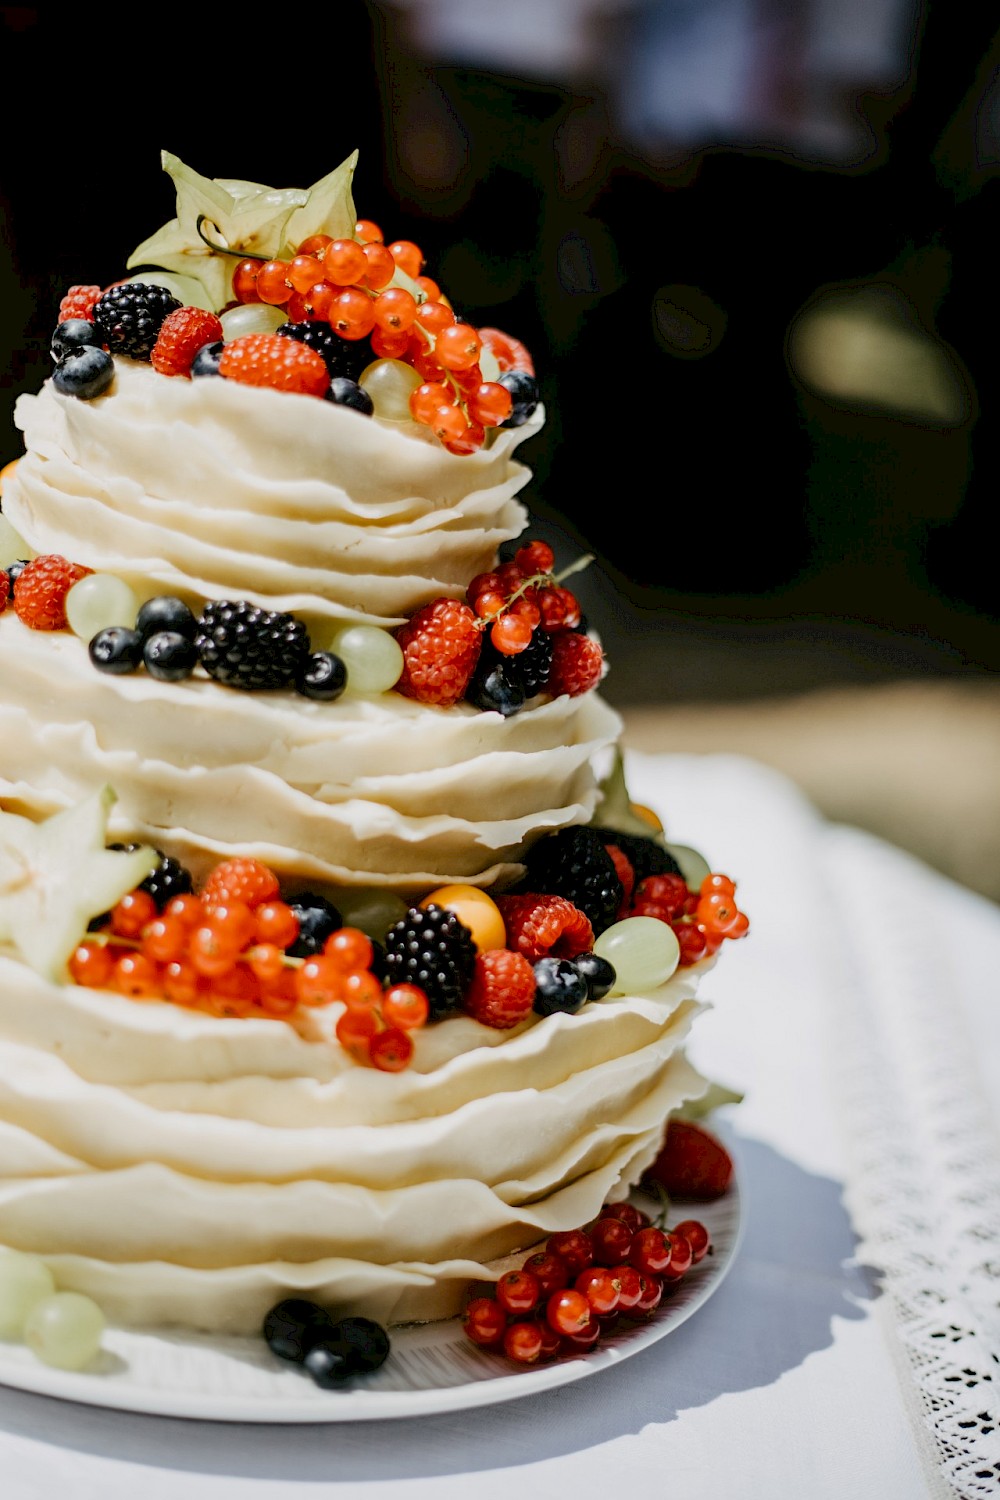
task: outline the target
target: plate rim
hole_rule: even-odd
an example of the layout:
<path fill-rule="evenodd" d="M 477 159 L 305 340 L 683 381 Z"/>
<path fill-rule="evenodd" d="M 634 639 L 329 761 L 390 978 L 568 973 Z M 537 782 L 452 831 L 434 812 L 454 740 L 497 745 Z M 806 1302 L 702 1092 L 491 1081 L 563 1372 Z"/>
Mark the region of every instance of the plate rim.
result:
<path fill-rule="evenodd" d="M 609 1341 L 579 1355 L 521 1369 L 507 1366 L 503 1373 L 461 1383 L 406 1390 L 368 1390 L 361 1388 L 328 1392 L 329 1405 L 314 1393 L 307 1399 L 239 1394 L 170 1391 L 146 1384 L 131 1387 L 122 1381 L 102 1381 L 100 1372 L 63 1371 L 34 1360 L 5 1361 L 0 1343 L 0 1387 L 131 1415 L 263 1426 L 328 1425 L 332 1423 L 404 1419 L 448 1413 L 507 1402 L 558 1388 L 615 1366 L 659 1341 L 689 1320 L 723 1284 L 738 1254 L 746 1228 L 746 1190 L 736 1155 L 730 1188 L 711 1207 L 729 1207 L 735 1221 L 730 1243 L 670 1316 L 632 1325 Z M 174 1343 L 181 1335 L 178 1330 L 110 1329 L 109 1334 L 121 1333 L 132 1339 L 156 1340 L 168 1333 Z M 692 1218 L 710 1205 L 690 1203 Z M 200 1335 L 198 1344 L 211 1344 L 211 1335 Z M 442 1327 L 456 1323 L 454 1319 L 441 1320 Z M 247 1344 L 259 1344 L 247 1335 Z"/>

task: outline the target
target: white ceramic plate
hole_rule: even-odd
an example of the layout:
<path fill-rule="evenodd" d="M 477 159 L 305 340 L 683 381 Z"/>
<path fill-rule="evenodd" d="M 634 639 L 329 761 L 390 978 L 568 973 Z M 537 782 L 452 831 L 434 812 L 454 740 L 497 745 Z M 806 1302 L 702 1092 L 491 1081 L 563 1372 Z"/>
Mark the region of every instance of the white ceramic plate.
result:
<path fill-rule="evenodd" d="M 379 1370 L 347 1390 L 329 1391 L 318 1388 L 304 1371 L 273 1356 L 262 1339 L 108 1329 L 98 1366 L 86 1372 L 63 1372 L 43 1365 L 23 1346 L 0 1342 L 0 1383 L 61 1399 L 139 1413 L 208 1420 L 265 1423 L 320 1423 L 400 1418 L 460 1410 L 521 1397 L 558 1387 L 612 1366 L 669 1334 L 692 1314 L 718 1289 L 731 1264 L 743 1231 L 743 1203 L 737 1179 L 724 1198 L 710 1204 L 676 1205 L 670 1221 L 692 1216 L 707 1224 L 714 1250 L 673 1287 L 650 1321 L 618 1328 L 586 1354 L 533 1367 L 519 1367 L 477 1348 L 466 1338 L 457 1320 L 393 1330 L 390 1356 Z M 639 1196 L 634 1201 L 656 1209 Z"/>

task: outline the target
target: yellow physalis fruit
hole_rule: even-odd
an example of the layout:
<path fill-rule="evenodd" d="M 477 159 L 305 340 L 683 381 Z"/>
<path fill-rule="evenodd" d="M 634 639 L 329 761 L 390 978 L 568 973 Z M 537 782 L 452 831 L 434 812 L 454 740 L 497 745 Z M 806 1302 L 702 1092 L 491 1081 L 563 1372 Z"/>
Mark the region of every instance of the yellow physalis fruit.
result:
<path fill-rule="evenodd" d="M 650 825 L 654 831 L 662 833 L 664 830 L 662 822 L 654 810 L 643 804 L 631 803 L 631 811 Z"/>
<path fill-rule="evenodd" d="M 485 891 L 467 884 L 456 883 L 444 886 L 430 893 L 420 901 L 419 905 L 424 908 L 432 904 L 451 910 L 470 931 L 479 953 L 506 947 L 506 932 L 504 922 L 496 903 Z"/>
<path fill-rule="evenodd" d="M 20 458 L 15 458 L 0 468 L 0 496 L 2 496 L 5 482 L 11 478 L 15 469 L 20 461 Z"/>

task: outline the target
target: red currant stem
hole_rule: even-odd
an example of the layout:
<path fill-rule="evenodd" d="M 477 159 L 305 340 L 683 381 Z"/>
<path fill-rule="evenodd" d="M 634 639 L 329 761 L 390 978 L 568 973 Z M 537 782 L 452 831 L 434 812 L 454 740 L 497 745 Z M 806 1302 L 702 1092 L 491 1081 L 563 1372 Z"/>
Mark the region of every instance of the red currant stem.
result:
<path fill-rule="evenodd" d="M 504 603 L 495 615 L 478 619 L 476 623 L 478 629 L 484 629 L 497 621 L 527 590 L 538 587 L 551 587 L 559 584 L 566 578 L 588 566 L 594 559 L 594 554 L 586 554 L 558 573 L 539 572 L 526 578 Z"/>
<path fill-rule="evenodd" d="M 669 1196 L 661 1183 L 655 1181 L 654 1185 L 660 1206 L 659 1211 L 653 1220 L 653 1226 L 665 1231 L 671 1205 Z"/>

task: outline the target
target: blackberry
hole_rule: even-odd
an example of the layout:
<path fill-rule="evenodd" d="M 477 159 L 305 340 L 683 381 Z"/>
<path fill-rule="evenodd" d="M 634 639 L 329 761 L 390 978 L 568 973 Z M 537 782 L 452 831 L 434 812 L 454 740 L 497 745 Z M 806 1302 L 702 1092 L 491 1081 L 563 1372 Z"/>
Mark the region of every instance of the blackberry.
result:
<path fill-rule="evenodd" d="M 472 933 L 452 911 L 432 903 L 425 908 L 413 907 L 387 931 L 385 939 L 385 969 L 388 984 L 411 983 L 423 989 L 428 997 L 431 1018 L 436 1019 L 446 1012 L 459 1007 L 474 973 L 476 949 Z"/>
<path fill-rule="evenodd" d="M 276 330 L 279 335 L 293 338 L 320 354 L 326 364 L 331 377 L 345 377 L 353 382 L 357 382 L 357 376 L 376 358 L 369 339 L 349 340 L 342 338 L 328 323 L 320 321 L 308 322 L 290 322 L 282 325 Z"/>
<path fill-rule="evenodd" d="M 236 602 L 222 600 L 207 603 L 199 620 L 195 643 L 201 664 L 210 675 L 221 683 L 245 690 L 268 690 L 289 686 L 303 669 L 310 654 L 310 643 L 305 625 L 289 613 L 268 611 L 245 600 Z"/>
<path fill-rule="evenodd" d="M 93 307 L 93 320 L 110 352 L 148 362 L 165 317 L 182 307 L 182 303 L 162 286 L 141 282 L 127 282 L 104 291 Z"/>
<path fill-rule="evenodd" d="M 611 827 L 592 825 L 604 844 L 616 844 L 632 865 L 637 883 L 651 875 L 670 874 L 683 875 L 680 867 L 674 857 L 654 838 L 622 832 Z"/>
<path fill-rule="evenodd" d="M 193 888 L 191 872 L 174 858 L 157 849 L 159 864 L 141 883 L 138 888 L 148 892 L 161 912 L 171 899 L 177 896 L 190 893 Z M 116 851 L 131 852 L 142 846 L 134 842 L 117 842 L 109 844 L 109 848 Z M 110 914 L 106 913 L 91 923 L 91 927 L 100 926 Z"/>
<path fill-rule="evenodd" d="M 484 639 L 476 668 L 466 694 L 466 699 L 483 709 L 495 709 L 507 717 L 519 710 L 525 702 L 543 690 L 550 673 L 553 651 L 553 638 L 547 631 L 536 629 L 527 648 L 523 652 L 507 655 L 497 650 L 487 635 Z"/>
<path fill-rule="evenodd" d="M 554 894 L 562 896 L 587 915 L 597 936 L 616 920 L 625 893 L 612 859 L 596 829 L 585 826 L 574 826 L 545 835 L 532 846 L 525 859 L 526 874 L 521 884 L 523 889 L 540 894 Z"/>

